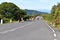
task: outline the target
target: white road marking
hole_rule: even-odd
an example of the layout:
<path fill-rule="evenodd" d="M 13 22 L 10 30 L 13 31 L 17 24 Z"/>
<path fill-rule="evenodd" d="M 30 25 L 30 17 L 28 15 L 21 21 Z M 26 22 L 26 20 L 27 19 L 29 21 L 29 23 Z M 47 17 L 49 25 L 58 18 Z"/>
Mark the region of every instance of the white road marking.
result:
<path fill-rule="evenodd" d="M 57 40 L 56 37 L 57 36 L 54 29 L 50 26 L 44 21 L 42 21 L 46 24 L 47 24 L 48 27 L 52 30 L 54 34 L 54 38 L 56 39 L 53 40 Z"/>
<path fill-rule="evenodd" d="M 54 32 L 56 31 L 52 28 L 52 27 L 48 25 L 50 29 Z"/>
<path fill-rule="evenodd" d="M 58 39 L 53 39 L 56 40 Z"/>
<path fill-rule="evenodd" d="M 0 33 L 0 34 L 4 34 L 10 32 L 11 32 L 24 27 L 32 24 L 33 22 L 26 25 L 16 28 L 9 30 L 1 32 Z"/>
<path fill-rule="evenodd" d="M 44 21 L 45 25 L 46 23 L 48 27 L 55 33 L 55 30 L 49 25 Z"/>
<path fill-rule="evenodd" d="M 56 37 L 56 33 L 54 33 L 54 37 Z"/>

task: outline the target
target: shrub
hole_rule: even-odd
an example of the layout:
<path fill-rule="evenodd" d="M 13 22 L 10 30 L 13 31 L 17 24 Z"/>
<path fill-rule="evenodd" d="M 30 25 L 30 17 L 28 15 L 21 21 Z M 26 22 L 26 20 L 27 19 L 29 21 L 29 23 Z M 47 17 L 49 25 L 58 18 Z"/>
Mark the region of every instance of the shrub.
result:
<path fill-rule="evenodd" d="M 6 18 L 3 18 L 3 22 L 6 23 L 10 22 L 10 19 Z"/>

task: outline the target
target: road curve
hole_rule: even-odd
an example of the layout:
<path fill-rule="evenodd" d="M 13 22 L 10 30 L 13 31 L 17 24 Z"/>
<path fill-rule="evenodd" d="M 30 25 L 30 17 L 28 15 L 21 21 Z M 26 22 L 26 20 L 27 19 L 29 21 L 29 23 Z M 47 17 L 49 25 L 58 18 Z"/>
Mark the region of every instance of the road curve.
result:
<path fill-rule="evenodd" d="M 54 35 L 53 31 L 49 28 L 47 24 L 41 20 L 34 20 L 36 21 L 31 21 L 26 23 L 26 22 L 21 23 L 23 24 L 19 23 L 16 23 L 16 25 L 14 24 L 12 25 L 13 24 L 9 24 L 9 26 L 5 25 L 6 26 L 9 28 L 6 28 L 5 27 L 6 30 L 5 31 L 3 30 L 4 28 L 4 26 L 2 27 L 1 25 L 0 32 L 2 32 L 8 31 L 7 33 L 0 33 L 0 40 L 54 40 Z M 8 30 L 10 30 L 15 29 L 16 27 L 17 29 L 13 31 L 9 31 Z M 15 25 L 15 27 L 13 27 L 11 26 L 14 26 Z M 9 27 L 11 27 L 10 29 Z M 29 24 L 29 25 L 28 26 L 28 24 Z M 26 25 L 26 26 L 25 27 L 25 25 Z M 24 27 L 23 28 L 23 26 L 24 26 Z M 21 28 L 20 29 L 20 27 L 21 27 Z M 1 29 L 1 28 L 2 28 L 3 29 Z"/>

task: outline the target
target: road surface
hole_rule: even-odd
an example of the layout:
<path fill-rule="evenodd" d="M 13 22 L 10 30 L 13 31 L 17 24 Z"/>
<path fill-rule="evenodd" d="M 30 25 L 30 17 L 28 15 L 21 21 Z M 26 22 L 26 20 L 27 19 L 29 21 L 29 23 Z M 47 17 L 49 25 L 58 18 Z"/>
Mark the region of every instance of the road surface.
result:
<path fill-rule="evenodd" d="M 52 30 L 44 21 L 40 19 L 40 20 L 29 21 L 18 23 L 6 24 L 4 24 L 0 25 L 0 40 L 56 40 L 54 36 L 54 32 Z"/>
<path fill-rule="evenodd" d="M 56 36 L 57 40 L 60 40 L 60 29 L 59 31 L 57 30 L 56 29 L 57 38 Z"/>

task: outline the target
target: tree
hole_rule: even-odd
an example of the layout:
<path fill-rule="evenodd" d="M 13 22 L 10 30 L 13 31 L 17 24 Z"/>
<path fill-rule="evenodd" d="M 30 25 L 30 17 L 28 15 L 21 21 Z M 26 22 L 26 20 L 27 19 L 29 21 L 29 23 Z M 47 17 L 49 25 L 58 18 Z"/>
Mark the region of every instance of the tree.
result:
<path fill-rule="evenodd" d="M 21 9 L 17 6 L 14 4 L 10 2 L 4 2 L 0 4 L 0 14 L 4 16 L 3 17 L 11 19 L 20 20 L 21 18 L 22 17 L 27 14 L 26 13 L 25 11 Z"/>
<path fill-rule="evenodd" d="M 60 3 L 58 3 L 58 4 L 53 6 L 51 12 L 51 17 L 53 22 L 52 23 L 56 24 L 60 22 L 56 20 L 60 20 Z"/>

